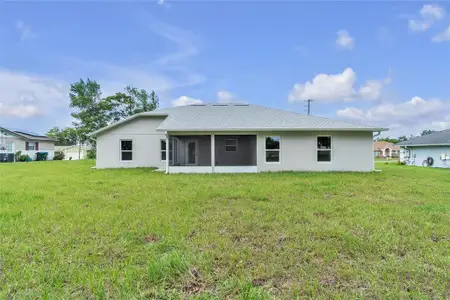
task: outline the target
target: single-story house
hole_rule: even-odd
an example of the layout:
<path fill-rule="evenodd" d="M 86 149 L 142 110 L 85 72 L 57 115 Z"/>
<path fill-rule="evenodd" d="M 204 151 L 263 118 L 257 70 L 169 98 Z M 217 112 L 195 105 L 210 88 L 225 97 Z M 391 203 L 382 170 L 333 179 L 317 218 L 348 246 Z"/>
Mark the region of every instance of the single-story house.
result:
<path fill-rule="evenodd" d="M 153 166 L 171 173 L 221 173 L 279 171 L 353 171 L 368 172 L 374 170 L 373 147 L 373 133 L 388 130 L 384 128 L 374 127 L 249 104 L 195 104 L 186 106 L 168 108 L 137 114 L 92 133 L 97 142 L 97 168 L 128 168 Z"/>
<path fill-rule="evenodd" d="M 86 145 L 68 145 L 66 146 L 55 146 L 55 152 L 60 152 L 64 153 L 64 160 L 76 160 L 85 159 L 87 154 L 87 151 L 91 149 L 92 148 Z"/>
<path fill-rule="evenodd" d="M 445 168 L 450 168 L 450 129 L 442 131 L 436 132 L 404 141 L 397 144 L 401 148 L 400 155 L 400 160 L 408 165 L 425 166 Z"/>
<path fill-rule="evenodd" d="M 400 152 L 400 147 L 389 142 L 381 141 L 378 141 L 374 142 L 374 157 L 381 158 L 385 158 L 398 157 Z"/>
<path fill-rule="evenodd" d="M 0 126 L 0 162 L 10 162 L 14 161 L 14 154 L 19 151 L 21 151 L 22 155 L 28 155 L 32 160 L 36 160 L 36 154 L 39 152 L 48 152 L 47 160 L 53 159 L 54 153 L 54 145 L 56 141 L 55 139 L 42 135 L 20 130 L 11 130 Z"/>

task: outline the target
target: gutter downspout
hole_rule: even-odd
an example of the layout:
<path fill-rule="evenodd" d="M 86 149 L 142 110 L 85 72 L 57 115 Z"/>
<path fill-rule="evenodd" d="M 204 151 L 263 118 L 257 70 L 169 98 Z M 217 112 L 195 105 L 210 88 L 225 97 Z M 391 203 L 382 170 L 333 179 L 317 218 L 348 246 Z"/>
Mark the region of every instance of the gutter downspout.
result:
<path fill-rule="evenodd" d="M 373 159 L 373 170 L 376 172 L 381 172 L 381 170 L 379 170 L 375 169 L 375 159 Z M 373 135 L 373 139 L 381 134 L 381 131 L 378 131 L 377 133 Z M 374 147 L 373 145 L 372 148 Z M 372 155 L 373 157 L 373 154 Z"/>

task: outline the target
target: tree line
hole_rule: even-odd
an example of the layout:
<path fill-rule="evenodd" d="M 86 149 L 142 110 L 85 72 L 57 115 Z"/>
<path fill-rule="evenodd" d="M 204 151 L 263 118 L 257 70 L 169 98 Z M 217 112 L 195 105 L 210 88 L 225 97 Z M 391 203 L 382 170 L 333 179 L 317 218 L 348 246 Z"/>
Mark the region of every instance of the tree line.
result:
<path fill-rule="evenodd" d="M 135 114 L 154 110 L 159 107 L 159 98 L 153 90 L 150 93 L 143 89 L 139 89 L 130 85 L 125 87 L 124 92 L 118 92 L 111 96 L 103 97 L 99 83 L 94 80 L 89 79 L 85 80 L 82 79 L 70 85 L 69 95 L 70 101 L 69 107 L 73 109 L 71 116 L 75 119 L 71 127 L 64 128 L 54 127 L 45 134 L 58 140 L 57 145 L 73 145 L 89 143 L 94 145 L 96 141 L 89 137 L 89 134 L 114 122 L 116 122 Z"/>
<path fill-rule="evenodd" d="M 389 142 L 395 144 L 401 142 L 417 137 L 418 136 L 411 135 L 408 137 L 404 135 L 396 138 L 394 137 L 388 137 L 378 138 L 374 140 L 376 141 L 380 141 Z M 427 130 L 423 130 L 419 136 L 422 136 L 436 132 L 435 130 L 425 129 Z"/>

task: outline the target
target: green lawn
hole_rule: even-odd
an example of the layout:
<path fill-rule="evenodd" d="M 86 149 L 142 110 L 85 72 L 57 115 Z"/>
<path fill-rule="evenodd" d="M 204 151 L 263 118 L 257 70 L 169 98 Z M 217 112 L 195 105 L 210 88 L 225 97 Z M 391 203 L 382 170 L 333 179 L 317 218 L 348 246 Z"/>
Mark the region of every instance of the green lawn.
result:
<path fill-rule="evenodd" d="M 167 175 L 146 169 L 92 170 L 93 161 L 62 161 L 7 164 L 0 164 L 0 299 L 28 299 L 189 298 L 287 299 L 304 298 L 450 298 L 450 170 L 376 164 L 384 172 L 367 174 L 349 173 L 274 173 L 239 175 Z"/>

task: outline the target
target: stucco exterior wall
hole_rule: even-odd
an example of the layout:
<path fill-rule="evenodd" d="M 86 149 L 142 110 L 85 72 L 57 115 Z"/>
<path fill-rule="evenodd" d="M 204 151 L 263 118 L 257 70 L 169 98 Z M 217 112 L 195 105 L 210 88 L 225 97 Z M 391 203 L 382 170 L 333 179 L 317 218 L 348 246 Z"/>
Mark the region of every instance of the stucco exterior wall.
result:
<path fill-rule="evenodd" d="M 415 160 L 414 166 L 422 166 L 422 162 L 428 158 L 428 157 L 432 157 L 434 161 L 433 167 L 442 168 L 450 168 L 450 160 L 441 160 L 441 155 L 445 154 L 450 157 L 450 146 L 426 146 L 422 147 L 401 147 L 400 156 L 400 161 L 408 161 L 407 157 L 405 155 L 406 149 L 410 149 L 410 157 L 408 164 L 413 166 L 413 160 Z M 414 159 L 414 154 L 416 156 Z"/>
<path fill-rule="evenodd" d="M 156 131 L 156 127 L 165 119 L 160 117 L 147 117 L 143 118 L 138 118 L 102 133 L 97 138 L 97 153 L 96 168 L 124 168 L 147 167 L 152 167 L 165 168 L 165 161 L 161 161 L 160 144 L 161 139 L 165 139 L 164 133 Z M 132 161 L 121 161 L 120 154 L 120 140 L 133 140 L 133 157 Z"/>
<path fill-rule="evenodd" d="M 259 133 L 257 140 L 258 171 L 351 171 L 368 172 L 374 170 L 373 147 L 373 136 L 371 132 L 275 132 L 271 133 Z M 265 136 L 280 136 L 280 163 L 265 163 Z M 317 136 L 332 136 L 332 145 L 331 162 L 317 162 Z"/>

